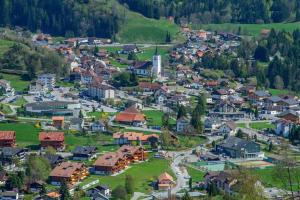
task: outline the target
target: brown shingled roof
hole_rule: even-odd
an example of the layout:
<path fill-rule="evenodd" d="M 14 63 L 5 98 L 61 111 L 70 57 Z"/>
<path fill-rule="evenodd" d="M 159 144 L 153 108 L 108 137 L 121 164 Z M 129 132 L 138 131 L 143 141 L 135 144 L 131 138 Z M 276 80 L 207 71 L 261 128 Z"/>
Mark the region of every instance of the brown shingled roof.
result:
<path fill-rule="evenodd" d="M 51 171 L 50 176 L 55 177 L 63 177 L 68 178 L 72 176 L 76 171 L 82 169 L 83 166 L 84 168 L 84 164 L 83 163 L 73 162 L 64 162 L 60 165 L 56 167 Z"/>
<path fill-rule="evenodd" d="M 62 132 L 40 132 L 39 136 L 39 140 L 42 141 L 64 141 L 64 133 Z"/>
<path fill-rule="evenodd" d="M 0 139 L 3 140 L 10 140 L 15 138 L 16 136 L 16 135 L 15 131 L 0 131 Z"/>

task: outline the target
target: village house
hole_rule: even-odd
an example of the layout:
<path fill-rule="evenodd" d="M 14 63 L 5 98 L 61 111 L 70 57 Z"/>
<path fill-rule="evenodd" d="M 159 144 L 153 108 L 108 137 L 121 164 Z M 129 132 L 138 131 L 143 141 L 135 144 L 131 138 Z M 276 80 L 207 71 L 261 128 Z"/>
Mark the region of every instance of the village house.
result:
<path fill-rule="evenodd" d="M 298 123 L 297 124 L 300 122 L 299 115 L 296 111 L 292 110 L 287 110 L 281 113 L 276 117 L 278 117 L 282 119 L 284 119 L 288 121 L 290 121 L 294 123 Z"/>
<path fill-rule="evenodd" d="M 15 131 L 0 131 L 0 147 L 14 147 L 16 144 L 16 135 Z"/>
<path fill-rule="evenodd" d="M 38 80 L 34 82 L 33 82 L 29 85 L 29 89 L 28 94 L 35 95 L 44 95 L 48 92 L 48 88 L 44 83 L 44 82 Z"/>
<path fill-rule="evenodd" d="M 149 77 L 152 75 L 152 62 L 148 61 L 136 61 L 132 67 L 130 67 L 136 75 L 140 76 Z"/>
<path fill-rule="evenodd" d="M 112 86 L 98 82 L 94 82 L 90 84 L 89 83 L 88 88 L 87 95 L 97 100 L 114 99 L 115 97 L 115 90 Z"/>
<path fill-rule="evenodd" d="M 246 116 L 245 112 L 239 110 L 239 109 L 236 105 L 231 102 L 227 101 L 219 101 L 221 102 L 216 102 L 214 108 L 210 110 L 209 111 L 208 116 L 214 118 L 222 119 L 227 120 L 232 120 L 239 119 L 247 117 Z"/>
<path fill-rule="evenodd" d="M 64 128 L 64 117 L 62 116 L 53 116 L 52 119 L 52 123 L 53 127 L 54 127 L 59 130 L 60 130 Z"/>
<path fill-rule="evenodd" d="M 0 82 L 0 87 L 2 90 L 4 94 L 4 95 L 9 96 L 14 96 L 15 94 L 15 89 L 11 87 L 11 86 L 10 82 L 3 79 L 1 79 Z"/>
<path fill-rule="evenodd" d="M 190 124 L 190 120 L 186 117 L 182 117 L 178 119 L 177 118 L 176 125 L 176 130 L 178 133 L 182 133 L 186 131 Z"/>
<path fill-rule="evenodd" d="M 161 88 L 161 85 L 157 83 L 143 82 L 139 82 L 139 86 L 137 86 L 143 90 L 143 92 L 151 92 L 153 93 Z"/>
<path fill-rule="evenodd" d="M 213 131 L 218 129 L 222 124 L 221 120 L 220 120 L 216 118 L 212 118 L 208 117 L 210 118 L 206 118 L 204 122 L 204 124 L 205 130 L 209 131 Z"/>
<path fill-rule="evenodd" d="M 219 135 L 223 135 L 234 136 L 236 133 L 236 125 L 234 121 L 229 121 L 224 123 L 219 127 L 218 131 Z"/>
<path fill-rule="evenodd" d="M 92 199 L 107 200 L 110 198 L 111 194 L 111 192 L 108 186 L 104 185 L 100 185 L 93 188 L 92 188 L 86 191 L 86 195 L 92 198 Z"/>
<path fill-rule="evenodd" d="M 175 186 L 175 182 L 172 176 L 170 175 L 166 172 L 165 172 L 159 176 L 157 180 L 157 189 L 160 190 L 167 190 L 173 188 Z"/>
<path fill-rule="evenodd" d="M 231 136 L 229 136 L 229 137 L 220 143 L 216 145 L 215 149 L 218 154 L 222 154 L 230 157 L 231 158 L 242 158 L 246 159 L 251 158 L 251 159 L 256 158 L 261 158 L 263 157 L 263 153 L 261 153 L 259 144 L 252 141 L 249 141 L 235 137 Z"/>
<path fill-rule="evenodd" d="M 217 89 L 219 90 L 215 90 L 212 94 L 212 98 L 216 100 L 226 100 L 228 97 L 228 91 L 224 89 Z"/>
<path fill-rule="evenodd" d="M 286 138 L 288 138 L 293 126 L 295 126 L 293 125 L 295 124 L 290 121 L 284 119 L 280 119 L 275 122 L 276 129 L 275 127 L 275 133 L 278 135 L 282 136 Z"/>
<path fill-rule="evenodd" d="M 105 154 L 101 156 L 95 161 L 94 166 L 94 172 L 95 174 L 108 175 L 114 174 L 119 172 L 123 170 L 131 163 L 136 162 L 143 161 L 147 159 L 147 154 L 142 147 L 140 147 L 128 146 L 124 145 L 116 152 L 110 152 Z"/>
<path fill-rule="evenodd" d="M 4 166 L 11 166 L 15 164 L 14 162 L 16 159 L 22 162 L 23 161 L 25 160 L 25 156 L 26 156 L 27 149 L 16 147 L 3 147 L 1 151 L 1 154 L 0 161 L 3 167 Z"/>
<path fill-rule="evenodd" d="M 65 147 L 64 140 L 64 133 L 62 132 L 40 132 L 39 134 L 39 138 L 41 149 L 44 150 L 48 148 L 48 147 L 52 147 L 57 150 L 62 151 L 63 151 Z"/>
<path fill-rule="evenodd" d="M 127 44 L 129 45 L 124 45 L 122 51 L 123 54 L 128 54 L 132 52 L 136 53 L 139 52 L 139 49 L 136 44 Z"/>
<path fill-rule="evenodd" d="M 84 127 L 84 119 L 80 118 L 72 118 L 70 119 L 69 130 L 71 130 L 82 131 Z"/>
<path fill-rule="evenodd" d="M 83 163 L 71 162 L 63 162 L 58 166 L 53 169 L 50 174 L 49 178 L 52 185 L 60 186 L 63 181 L 65 181 L 68 183 L 66 184 L 74 185 L 88 176 L 89 174 L 87 167 Z"/>
<path fill-rule="evenodd" d="M 106 127 L 105 123 L 101 120 L 96 120 L 98 121 L 93 122 L 91 126 L 91 130 L 94 132 L 99 132 L 97 131 L 104 132 L 107 130 Z"/>
<path fill-rule="evenodd" d="M 258 104 L 262 105 L 263 101 L 271 96 L 270 95 L 267 91 L 255 91 L 255 92 L 248 95 L 249 101 L 254 104 Z"/>
<path fill-rule="evenodd" d="M 42 156 L 47 160 L 48 160 L 48 161 L 51 166 L 51 168 L 53 168 L 61 164 L 64 160 L 64 159 L 61 155 L 55 154 L 47 153 Z"/>
<path fill-rule="evenodd" d="M 73 155 L 73 160 L 90 160 L 94 158 L 96 158 L 96 154 L 98 149 L 96 148 L 98 147 L 90 146 L 78 146 L 72 151 Z"/>
<path fill-rule="evenodd" d="M 94 172 L 95 174 L 104 175 L 111 175 L 115 173 L 119 172 L 125 169 L 127 165 L 126 158 L 122 157 L 124 156 L 116 152 L 108 152 L 110 153 L 106 153 L 98 158 L 95 162 L 94 165 Z"/>
<path fill-rule="evenodd" d="M 38 76 L 38 81 L 39 81 L 49 89 L 47 90 L 53 90 L 53 87 L 54 89 L 56 83 L 56 79 L 55 74 L 42 74 Z"/>
<path fill-rule="evenodd" d="M 130 125 L 137 127 L 141 127 L 141 126 L 145 125 L 146 121 L 145 116 L 137 109 L 133 106 L 131 106 L 124 111 L 117 114 L 115 118 L 115 121 L 119 123 Z"/>
<path fill-rule="evenodd" d="M 159 136 L 156 134 L 145 135 L 142 133 L 132 132 L 128 132 L 120 133 L 122 132 L 118 132 L 113 134 L 113 139 L 115 140 L 115 144 L 120 145 L 134 145 L 151 144 L 158 143 L 159 139 Z"/>
<path fill-rule="evenodd" d="M 233 188 L 237 185 L 238 181 L 233 174 L 229 171 L 223 171 L 219 172 L 208 172 L 204 175 L 205 183 L 205 188 L 208 190 L 211 184 L 214 184 L 217 188 L 218 190 L 223 191 L 228 194 L 231 195 L 234 193 L 234 189 Z"/>

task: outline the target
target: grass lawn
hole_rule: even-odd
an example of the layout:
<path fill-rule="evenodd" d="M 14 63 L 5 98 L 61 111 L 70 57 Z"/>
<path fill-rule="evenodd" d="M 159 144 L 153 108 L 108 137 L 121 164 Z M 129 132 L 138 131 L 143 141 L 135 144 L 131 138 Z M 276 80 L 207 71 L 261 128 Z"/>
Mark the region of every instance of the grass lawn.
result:
<path fill-rule="evenodd" d="M 282 183 L 278 180 L 273 178 L 273 174 L 272 170 L 274 169 L 270 168 L 267 168 L 269 169 L 263 169 L 255 170 L 255 173 L 259 178 L 262 182 L 265 187 L 274 187 L 283 188 L 283 187 Z"/>
<path fill-rule="evenodd" d="M 28 102 L 22 97 L 20 98 L 19 98 L 14 102 L 12 104 L 17 106 L 21 106 L 26 104 Z"/>
<path fill-rule="evenodd" d="M 0 56 L 1 58 L 3 54 L 12 46 L 13 46 L 14 42 L 12 41 L 0 39 Z"/>
<path fill-rule="evenodd" d="M 275 96 L 287 94 L 293 94 L 295 93 L 291 91 L 286 89 L 268 89 L 268 91 L 269 91 L 271 95 L 275 95 Z"/>
<path fill-rule="evenodd" d="M 199 182 L 204 181 L 203 175 L 204 176 L 206 172 L 205 172 L 198 170 L 195 169 L 190 167 L 188 167 L 186 168 L 190 177 L 192 177 L 192 181 L 195 182 Z"/>
<path fill-rule="evenodd" d="M 33 123 L 0 123 L 0 130 L 5 130 L 10 131 L 8 130 L 16 131 L 16 141 L 18 146 L 26 147 L 30 148 L 35 149 L 38 147 L 39 143 L 38 137 L 39 133 L 41 130 L 35 127 Z M 67 146 L 67 150 L 72 150 L 78 145 L 93 145 L 98 147 L 100 152 L 102 152 L 113 151 L 117 149 L 117 145 L 111 145 L 113 142 L 112 136 L 103 134 L 94 135 L 90 136 L 81 136 L 69 133 L 65 135 L 65 142 Z"/>
<path fill-rule="evenodd" d="M 260 130 L 268 128 L 273 129 L 275 128 L 275 125 L 267 122 L 253 122 L 255 123 L 250 123 L 250 127 L 253 129 Z"/>
<path fill-rule="evenodd" d="M 201 144 L 205 143 L 206 139 L 205 137 L 201 136 L 188 136 L 180 135 L 178 136 L 179 138 L 179 147 L 177 148 L 184 149 L 193 148 L 200 145 Z"/>
<path fill-rule="evenodd" d="M 1 108 L 2 106 L 1 111 L 2 112 L 5 114 L 9 114 L 13 112 L 12 111 L 9 105 L 3 104 L 1 104 Z"/>
<path fill-rule="evenodd" d="M 246 128 L 246 124 L 244 123 L 237 123 L 237 125 L 236 123 L 237 127 L 244 128 Z"/>
<path fill-rule="evenodd" d="M 89 117 L 93 117 L 97 120 L 105 118 L 109 118 L 107 117 L 112 116 L 116 114 L 117 113 L 111 113 L 103 112 L 105 113 L 98 111 L 94 111 L 96 112 L 88 112 L 87 115 Z"/>
<path fill-rule="evenodd" d="M 1 73 L 0 74 L 3 78 L 4 79 L 8 81 L 10 81 L 12 87 L 17 91 L 23 91 L 28 88 L 28 87 L 30 83 L 31 82 L 22 80 L 21 76 L 17 75 Z"/>
<path fill-rule="evenodd" d="M 119 146 L 113 145 L 113 140 L 112 136 L 103 134 L 99 134 L 90 136 L 79 136 L 75 134 L 69 133 L 70 134 L 65 134 L 65 142 L 67 145 L 67 150 L 73 150 L 76 146 L 81 145 L 89 145 L 98 147 L 98 148 L 100 152 L 115 151 L 118 147 Z"/>
<path fill-rule="evenodd" d="M 146 115 L 147 121 L 147 125 L 154 126 L 161 126 L 162 124 L 162 117 L 164 114 L 162 111 L 158 110 L 146 110 L 148 111 L 143 111 L 143 114 Z M 170 119 L 170 124 L 174 124 L 176 123 L 174 119 Z"/>
<path fill-rule="evenodd" d="M 172 39 L 183 41 L 182 40 L 183 37 L 180 34 L 180 27 L 173 23 L 165 19 L 158 20 L 147 18 L 140 14 L 133 12 L 127 12 L 124 26 L 123 24 L 120 31 L 117 35 L 117 39 L 122 43 L 127 43 L 134 42 L 141 43 L 145 42 L 150 43 L 165 43 L 166 34 L 168 30 L 171 34 Z"/>
<path fill-rule="evenodd" d="M 148 185 L 155 180 L 158 176 L 164 172 L 167 172 L 174 177 L 173 173 L 172 173 L 169 165 L 169 161 L 162 159 L 156 159 L 152 158 L 147 162 L 140 163 L 138 164 L 134 164 L 122 174 L 115 176 L 102 176 L 92 175 L 84 181 L 84 182 L 80 184 L 83 185 L 99 178 L 100 184 L 106 184 L 112 189 L 119 185 L 124 185 L 125 183 L 125 176 L 127 175 L 131 175 L 134 179 L 134 184 L 135 186 L 134 191 L 139 192 L 149 193 L 152 191 L 152 187 Z"/>
<path fill-rule="evenodd" d="M 298 28 L 299 28 L 300 24 L 299 22 L 294 22 L 296 23 L 280 23 L 260 24 L 233 24 L 229 23 L 219 24 L 206 24 L 196 25 L 195 28 L 202 28 L 208 30 L 226 31 L 233 32 L 237 32 L 238 28 L 241 27 L 241 30 L 242 34 L 257 36 L 259 35 L 262 29 L 270 29 L 274 28 L 276 30 L 285 30 L 291 32 Z"/>
<path fill-rule="evenodd" d="M 35 148 L 33 147 L 39 145 L 38 134 L 40 131 L 40 129 L 37 129 L 33 124 L 29 123 L 0 123 L 0 130 L 3 131 L 16 131 L 16 141 L 18 146 L 26 147 L 30 147 Z"/>
<path fill-rule="evenodd" d="M 155 54 L 156 48 L 157 47 L 148 47 L 146 48 L 141 48 L 143 51 L 143 53 L 141 53 L 137 54 L 139 60 L 152 60 L 153 55 Z M 168 56 L 168 52 L 170 48 L 171 47 L 162 46 L 158 46 L 157 48 L 158 50 L 158 54 L 160 55 L 164 58 L 166 58 Z"/>

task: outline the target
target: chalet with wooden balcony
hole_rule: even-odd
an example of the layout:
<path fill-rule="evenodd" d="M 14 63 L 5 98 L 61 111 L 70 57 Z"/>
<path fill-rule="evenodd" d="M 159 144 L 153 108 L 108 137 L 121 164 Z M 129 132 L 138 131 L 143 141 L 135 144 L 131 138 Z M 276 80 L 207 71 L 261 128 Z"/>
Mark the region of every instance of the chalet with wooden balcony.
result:
<path fill-rule="evenodd" d="M 16 142 L 16 135 L 15 131 L 0 131 L 0 147 L 14 147 Z"/>
<path fill-rule="evenodd" d="M 95 174 L 106 175 L 110 175 L 119 172 L 123 170 L 127 167 L 127 159 L 123 157 L 123 155 L 119 153 L 115 152 L 109 152 L 111 153 L 107 153 L 101 156 L 95 161 L 94 166 L 94 170 Z"/>
<path fill-rule="evenodd" d="M 101 156 L 95 161 L 94 166 L 94 170 L 95 174 L 107 175 L 111 175 L 112 174 L 117 173 L 123 170 L 129 165 L 132 163 L 137 162 L 143 161 L 147 159 L 147 154 L 142 147 L 138 147 L 123 145 L 117 152 L 113 152 L 107 153 Z"/>
<path fill-rule="evenodd" d="M 58 166 L 54 168 L 50 174 L 50 181 L 52 185 L 55 185 L 60 186 L 63 181 L 66 181 L 70 186 L 74 185 L 88 176 L 89 174 L 87 167 L 82 163 L 72 162 L 63 162 Z"/>
<path fill-rule="evenodd" d="M 144 151 L 144 148 L 139 146 L 140 147 L 130 146 L 125 145 L 123 146 L 116 152 L 123 155 L 123 158 L 125 158 L 128 164 L 136 162 L 145 161 L 147 158 L 147 152 Z"/>
<path fill-rule="evenodd" d="M 41 144 L 41 149 L 45 149 L 49 147 L 51 147 L 55 148 L 55 149 L 60 151 L 64 150 L 65 146 L 64 141 L 64 133 L 62 132 L 40 132 L 39 136 L 40 146 Z"/>

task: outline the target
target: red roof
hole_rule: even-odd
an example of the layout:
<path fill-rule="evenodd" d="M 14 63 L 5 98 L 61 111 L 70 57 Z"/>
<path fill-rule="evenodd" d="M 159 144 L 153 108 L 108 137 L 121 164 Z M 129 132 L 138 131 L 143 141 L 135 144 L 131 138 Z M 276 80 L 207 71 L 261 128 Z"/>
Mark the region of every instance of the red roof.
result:
<path fill-rule="evenodd" d="M 64 141 L 64 133 L 62 132 L 40 132 L 39 136 L 39 140 L 42 141 Z"/>
<path fill-rule="evenodd" d="M 0 131 L 0 139 L 3 140 L 11 140 L 15 139 L 16 135 L 15 131 Z"/>
<path fill-rule="evenodd" d="M 145 116 L 138 111 L 134 106 L 130 106 L 132 107 L 127 108 L 125 111 L 121 112 L 120 113 L 116 115 L 115 121 L 122 122 L 130 122 L 141 121 L 145 121 Z"/>

